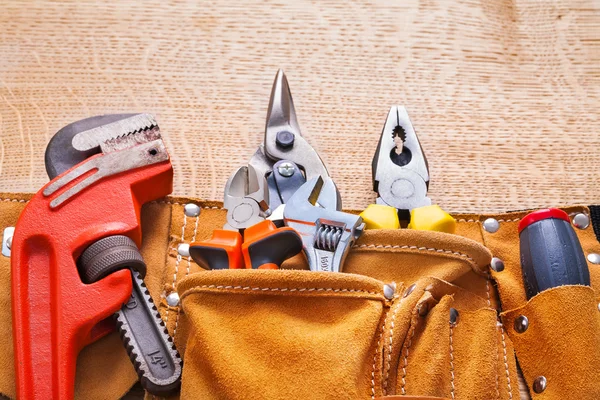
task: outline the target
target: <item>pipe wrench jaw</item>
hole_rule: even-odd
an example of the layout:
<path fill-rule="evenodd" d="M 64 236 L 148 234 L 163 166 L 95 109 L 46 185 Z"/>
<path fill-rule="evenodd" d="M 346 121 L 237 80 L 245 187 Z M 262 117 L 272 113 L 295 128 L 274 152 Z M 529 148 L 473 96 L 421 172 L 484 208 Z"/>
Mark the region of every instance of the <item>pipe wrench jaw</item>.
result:
<path fill-rule="evenodd" d="M 429 180 L 429 174 L 427 161 L 412 124 L 404 107 L 398 106 L 392 106 L 388 115 L 372 162 L 373 184 L 374 191 L 378 192 L 377 204 L 388 205 L 400 210 L 410 210 L 423 206 L 431 205 L 431 200 L 427 196 Z"/>
<path fill-rule="evenodd" d="M 129 298 L 132 292 L 132 280 L 130 270 L 117 271 L 94 283 L 84 284 L 79 274 L 76 259 L 83 250 L 99 240 L 111 235 L 128 235 L 138 246 L 141 242 L 140 209 L 143 203 L 165 196 L 172 191 L 173 170 L 168 158 L 154 163 L 132 163 L 130 155 L 151 142 L 141 139 L 144 135 L 114 138 L 116 143 L 80 150 L 73 147 L 74 137 L 80 133 L 74 125 L 54 137 L 47 149 L 46 160 L 47 171 L 52 181 L 32 198 L 22 213 L 16 225 L 11 262 L 11 289 L 17 396 L 26 399 L 73 398 L 76 359 L 78 353 L 83 347 L 107 332 L 104 320 L 114 314 Z M 133 126 L 128 115 L 90 118 L 78 127 L 93 125 L 90 129 L 94 129 L 108 121 Z M 96 163 L 97 170 L 90 169 L 83 173 L 77 169 L 91 162 Z M 58 204 L 51 202 L 66 194 L 66 199 Z M 148 126 L 138 126 L 140 132 L 147 132 Z M 156 155 L 160 154 L 162 148 L 156 147 Z M 152 147 L 145 150 L 154 152 Z"/>
<path fill-rule="evenodd" d="M 330 177 L 325 180 L 319 176 L 305 183 L 294 195 L 286 205 L 284 211 L 284 220 L 286 225 L 295 229 L 300 235 L 302 239 L 304 252 L 311 270 L 316 271 L 323 271 L 340 272 L 346 257 L 355 240 L 361 235 L 364 228 L 364 224 L 359 216 L 343 212 L 337 210 L 339 203 L 336 196 L 337 191 Z"/>

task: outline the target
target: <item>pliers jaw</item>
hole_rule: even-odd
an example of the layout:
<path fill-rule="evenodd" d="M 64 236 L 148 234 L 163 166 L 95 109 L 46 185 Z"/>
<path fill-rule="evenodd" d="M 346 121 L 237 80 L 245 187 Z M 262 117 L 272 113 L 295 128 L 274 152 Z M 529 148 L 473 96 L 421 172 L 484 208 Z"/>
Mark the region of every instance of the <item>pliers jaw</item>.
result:
<path fill-rule="evenodd" d="M 274 209 L 287 202 L 293 193 L 306 181 L 318 176 L 328 177 L 329 175 L 325 166 L 318 154 L 302 136 L 287 79 L 283 71 L 279 70 L 275 78 L 271 94 L 267 115 L 264 142 L 249 162 L 256 170 L 268 178 L 268 185 L 270 189 L 271 199 L 270 207 Z M 290 162 L 295 172 L 286 176 L 285 171 L 278 168 L 281 162 Z M 287 172 L 291 172 L 288 167 Z"/>
<path fill-rule="evenodd" d="M 238 230 L 247 228 L 264 220 L 266 216 L 270 215 L 269 202 L 269 193 L 265 178 L 261 175 L 250 165 L 238 168 L 231 176 L 227 182 L 224 193 L 224 208 L 228 209 L 227 216 L 227 222 L 223 228 L 227 230 Z"/>
<path fill-rule="evenodd" d="M 429 180 L 429 174 L 427 161 L 415 131 L 405 108 L 401 106 L 393 106 L 390 110 L 383 129 L 377 149 L 372 162 L 373 188 L 378 193 L 377 204 L 381 204 L 391 206 L 399 210 L 411 210 L 418 207 L 430 205 L 431 201 L 427 196 Z M 399 147 L 397 143 L 403 137 L 403 151 L 398 151 Z"/>

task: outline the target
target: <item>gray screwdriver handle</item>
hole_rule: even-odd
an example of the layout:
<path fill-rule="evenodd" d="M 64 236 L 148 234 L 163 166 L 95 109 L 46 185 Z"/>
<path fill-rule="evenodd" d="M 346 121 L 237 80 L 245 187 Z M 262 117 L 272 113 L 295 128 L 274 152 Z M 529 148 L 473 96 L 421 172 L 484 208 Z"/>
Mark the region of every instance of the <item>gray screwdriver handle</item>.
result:
<path fill-rule="evenodd" d="M 589 269 L 580 243 L 570 223 L 569 217 L 564 211 L 557 209 L 546 209 L 531 213 L 524 217 L 519 224 L 521 266 L 525 284 L 526 292 L 528 299 L 549 288 L 565 285 L 590 285 Z"/>
<path fill-rule="evenodd" d="M 173 393 L 179 389 L 180 385 L 182 369 L 182 361 L 159 313 L 139 273 L 135 270 L 131 270 L 133 286 L 131 298 L 115 315 L 118 329 L 126 349 L 145 390 L 154 395 L 161 396 L 166 396 Z"/>

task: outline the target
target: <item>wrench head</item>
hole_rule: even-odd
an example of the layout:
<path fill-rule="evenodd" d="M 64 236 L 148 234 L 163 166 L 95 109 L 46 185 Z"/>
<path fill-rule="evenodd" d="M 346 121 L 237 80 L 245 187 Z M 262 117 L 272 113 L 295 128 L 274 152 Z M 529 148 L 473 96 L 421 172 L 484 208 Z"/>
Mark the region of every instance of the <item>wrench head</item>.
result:
<path fill-rule="evenodd" d="M 341 271 L 345 258 L 354 242 L 360 235 L 364 229 L 364 224 L 360 216 L 338 211 L 337 190 L 330 177 L 325 180 L 320 176 L 310 180 L 297 190 L 285 207 L 284 212 L 284 223 L 293 228 L 300 234 L 303 242 L 303 249 L 311 270 L 318 271 L 330 271 L 337 272 Z"/>
<path fill-rule="evenodd" d="M 51 139 L 46 147 L 45 156 L 45 165 L 47 174 L 51 180 L 76 165 L 93 155 L 101 152 L 99 145 L 91 148 L 83 149 L 78 149 L 73 146 L 73 140 L 75 136 L 82 132 L 109 124 L 134 116 L 135 114 L 111 114 L 105 115 L 95 116 L 71 123 L 58 131 Z"/>

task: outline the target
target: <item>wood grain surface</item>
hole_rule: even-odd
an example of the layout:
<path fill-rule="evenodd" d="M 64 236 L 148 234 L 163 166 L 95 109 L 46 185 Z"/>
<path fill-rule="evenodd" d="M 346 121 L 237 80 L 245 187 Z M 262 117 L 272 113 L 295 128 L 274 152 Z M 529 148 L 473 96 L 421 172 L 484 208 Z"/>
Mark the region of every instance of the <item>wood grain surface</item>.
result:
<path fill-rule="evenodd" d="M 363 208 L 376 198 L 371 190 L 371 161 L 389 107 L 394 104 L 406 105 L 428 158 L 431 173 L 430 198 L 449 211 L 486 212 L 545 206 L 600 202 L 599 106 L 600 82 L 600 2 L 591 0 L 528 0 L 282 1 L 237 1 L 53 2 L 2 0 L 0 7 L 0 191 L 35 191 L 47 181 L 43 160 L 46 142 L 60 127 L 79 119 L 102 113 L 145 111 L 157 115 L 176 170 L 175 194 L 222 200 L 222 189 L 232 170 L 246 163 L 262 138 L 271 84 L 278 68 L 283 68 L 288 76 L 303 134 L 322 156 L 341 191 L 345 208 Z"/>

